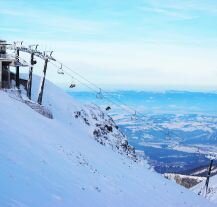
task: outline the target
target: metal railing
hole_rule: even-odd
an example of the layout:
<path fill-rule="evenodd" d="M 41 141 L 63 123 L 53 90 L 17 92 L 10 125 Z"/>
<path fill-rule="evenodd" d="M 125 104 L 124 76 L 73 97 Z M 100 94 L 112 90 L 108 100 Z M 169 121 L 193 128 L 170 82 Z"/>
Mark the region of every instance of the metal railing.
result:
<path fill-rule="evenodd" d="M 14 60 L 15 59 L 12 55 L 8 54 L 0 54 L 0 59 L 7 59 Z"/>

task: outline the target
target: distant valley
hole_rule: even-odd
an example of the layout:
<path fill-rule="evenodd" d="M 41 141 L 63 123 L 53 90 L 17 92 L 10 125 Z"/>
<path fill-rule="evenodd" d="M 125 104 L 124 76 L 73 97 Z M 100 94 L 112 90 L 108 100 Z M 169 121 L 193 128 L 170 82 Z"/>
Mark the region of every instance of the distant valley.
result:
<path fill-rule="evenodd" d="M 144 152 L 144 156 L 148 160 L 150 165 L 159 173 L 179 173 L 190 174 L 195 170 L 208 167 L 209 161 L 205 156 L 211 152 L 217 152 L 217 93 L 195 92 L 179 92 L 175 91 L 161 92 L 122 91 L 107 93 L 104 99 L 97 99 L 95 94 L 91 92 L 70 92 L 70 94 L 82 102 L 91 102 L 100 105 L 103 109 L 110 105 L 111 109 L 108 112 L 114 119 L 123 132 L 127 135 L 129 143 L 138 150 Z M 120 103 L 120 107 L 108 101 L 107 98 L 115 102 Z M 125 106 L 121 102 L 130 107 L 124 110 Z M 135 109 L 136 116 L 133 112 L 132 109 Z"/>

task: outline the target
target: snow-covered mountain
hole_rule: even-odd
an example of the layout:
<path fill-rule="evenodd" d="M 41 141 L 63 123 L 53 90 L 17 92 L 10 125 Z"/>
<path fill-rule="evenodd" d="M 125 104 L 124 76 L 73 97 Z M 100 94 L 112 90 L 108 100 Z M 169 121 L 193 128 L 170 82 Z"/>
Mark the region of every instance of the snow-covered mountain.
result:
<path fill-rule="evenodd" d="M 128 207 L 160 206 L 170 207 L 205 206 L 214 206 L 203 198 L 184 188 L 175 184 L 149 169 L 146 163 L 136 159 L 134 149 L 128 145 L 126 138 L 118 129 L 112 119 L 108 116 L 99 108 L 95 106 L 85 106 L 78 103 L 62 91 L 50 83 L 46 82 L 44 97 L 42 109 L 33 102 L 29 102 L 23 97 L 18 96 L 12 91 L 8 92 L 0 91 L 0 184 L 0 206 L 5 207 L 68 207 L 75 206 L 83 207 L 87 206 Z M 36 100 L 38 81 L 36 77 L 33 82 L 33 100 Z"/>

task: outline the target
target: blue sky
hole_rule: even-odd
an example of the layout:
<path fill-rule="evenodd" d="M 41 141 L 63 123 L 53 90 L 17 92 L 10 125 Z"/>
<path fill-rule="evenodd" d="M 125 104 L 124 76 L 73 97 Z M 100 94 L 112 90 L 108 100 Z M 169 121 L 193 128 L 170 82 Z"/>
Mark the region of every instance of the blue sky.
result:
<path fill-rule="evenodd" d="M 24 40 L 26 44 L 39 43 L 41 50 L 53 48 L 55 56 L 94 82 L 100 85 L 110 87 L 144 88 L 193 89 L 209 89 L 216 90 L 217 84 L 217 0 L 211 0 L 115 0 L 106 1 L 94 0 L 51 0 L 38 1 L 28 0 L 0 0 L 0 38 L 6 39 L 10 41 L 17 40 Z M 50 69 L 49 78 L 57 84 L 69 81 L 66 77 L 59 78 L 54 69 Z"/>

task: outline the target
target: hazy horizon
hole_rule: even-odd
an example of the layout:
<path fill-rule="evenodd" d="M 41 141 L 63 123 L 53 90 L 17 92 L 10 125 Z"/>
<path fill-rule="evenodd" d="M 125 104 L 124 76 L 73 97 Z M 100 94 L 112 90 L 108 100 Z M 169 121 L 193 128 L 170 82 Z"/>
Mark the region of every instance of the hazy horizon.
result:
<path fill-rule="evenodd" d="M 217 66 L 216 62 L 217 46 L 217 33 L 216 28 L 217 20 L 217 2 L 212 0 L 170 1 L 155 0 L 117 1 L 112 0 L 107 2 L 96 0 L 91 1 L 87 0 L 75 1 L 64 0 L 60 1 L 54 0 L 35 1 L 31 0 L 10 0 L 1 2 L 0 15 L 0 38 L 12 42 L 18 40 L 23 40 L 25 45 L 37 43 L 40 50 L 54 50 L 54 57 L 69 66 L 74 70 L 101 87 L 106 86 L 113 88 L 132 88 L 145 87 L 188 90 L 215 90 L 217 86 Z M 55 68 L 49 63 L 48 79 L 59 85 L 64 82 L 65 86 L 71 82 L 71 78 L 67 75 L 61 76 L 57 74 Z M 33 71 L 37 74 L 41 74 L 43 68 L 38 66 Z"/>

